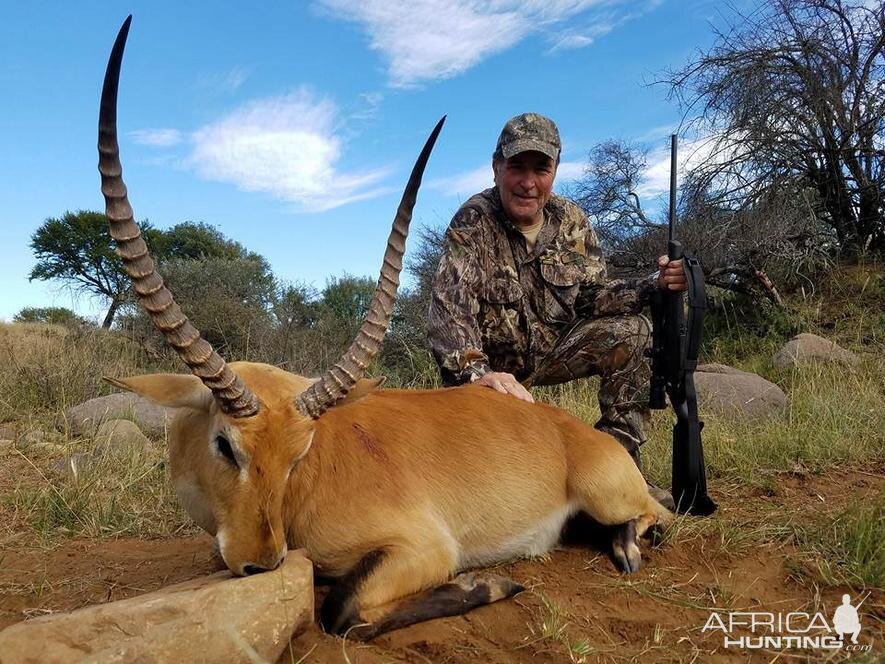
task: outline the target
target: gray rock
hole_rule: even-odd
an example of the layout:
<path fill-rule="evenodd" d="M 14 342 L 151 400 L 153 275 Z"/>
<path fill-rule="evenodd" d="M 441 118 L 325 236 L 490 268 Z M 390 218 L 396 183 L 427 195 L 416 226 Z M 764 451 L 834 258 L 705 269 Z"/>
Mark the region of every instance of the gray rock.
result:
<path fill-rule="evenodd" d="M 860 358 L 852 352 L 842 348 L 834 342 L 814 334 L 802 333 L 789 340 L 772 358 L 772 365 L 781 368 L 793 367 L 815 361 L 830 363 L 834 362 L 849 366 L 855 366 L 860 363 Z"/>
<path fill-rule="evenodd" d="M 146 437 L 135 423 L 129 420 L 111 419 L 102 423 L 98 428 L 95 435 L 95 446 L 93 454 L 98 456 L 109 455 L 131 456 L 141 452 L 151 445 L 150 440 Z"/>
<path fill-rule="evenodd" d="M 225 572 L 168 587 L 159 591 L 128 599 L 38 618 L 10 626 L 0 633 L 0 649 L 3 664 L 106 662 L 111 663 L 136 662 L 276 662 L 291 639 L 305 630 L 313 622 L 312 564 L 299 552 L 291 552 L 278 570 L 245 577 L 234 577 Z"/>
<path fill-rule="evenodd" d="M 47 432 L 40 430 L 33 430 L 23 433 L 18 439 L 21 444 L 26 447 L 39 446 L 43 445 L 50 441 L 47 440 Z"/>
<path fill-rule="evenodd" d="M 72 435 L 92 435 L 101 423 L 107 420 L 132 418 L 144 434 L 153 439 L 163 439 L 166 429 L 174 414 L 174 410 L 161 407 L 132 393 L 117 393 L 93 399 L 67 409 L 63 420 L 58 422 L 60 428 L 68 427 Z"/>
<path fill-rule="evenodd" d="M 787 396 L 780 387 L 756 374 L 745 372 L 722 364 L 707 364 L 698 366 L 695 376 L 695 382 L 701 414 L 707 410 L 728 419 L 742 421 L 772 417 L 781 413 L 788 403 Z"/>
<path fill-rule="evenodd" d="M 26 432 L 19 437 L 17 441 L 18 446 L 30 452 L 34 452 L 46 455 L 55 455 L 67 451 L 63 444 L 64 436 L 54 431 L 46 431 L 37 429 Z"/>
<path fill-rule="evenodd" d="M 140 454 L 151 446 L 151 442 L 131 420 L 112 419 L 104 422 L 99 426 L 95 436 L 95 447 L 89 452 L 79 452 L 53 462 L 50 467 L 51 472 L 64 479 L 75 479 L 79 476 L 90 471 L 98 465 L 104 457 L 119 458 L 130 458 Z"/>
<path fill-rule="evenodd" d="M 93 454 L 84 452 L 78 452 L 71 456 L 54 461 L 49 467 L 50 472 L 63 479 L 68 480 L 76 479 L 81 475 L 90 471 L 96 465 L 96 458 Z"/>

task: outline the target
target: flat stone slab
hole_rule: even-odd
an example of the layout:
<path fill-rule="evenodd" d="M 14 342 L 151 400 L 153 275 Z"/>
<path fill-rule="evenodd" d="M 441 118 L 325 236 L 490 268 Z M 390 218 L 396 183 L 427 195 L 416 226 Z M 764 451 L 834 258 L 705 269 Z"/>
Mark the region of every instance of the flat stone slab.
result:
<path fill-rule="evenodd" d="M 0 632 L 0 664 L 177 662 L 228 663 L 276 662 L 291 639 L 313 623 L 313 575 L 311 562 L 299 551 L 289 553 L 283 564 L 276 570 L 247 577 L 235 577 L 227 571 L 175 585 L 149 594 L 60 614 L 45 616 L 13 625 Z"/>

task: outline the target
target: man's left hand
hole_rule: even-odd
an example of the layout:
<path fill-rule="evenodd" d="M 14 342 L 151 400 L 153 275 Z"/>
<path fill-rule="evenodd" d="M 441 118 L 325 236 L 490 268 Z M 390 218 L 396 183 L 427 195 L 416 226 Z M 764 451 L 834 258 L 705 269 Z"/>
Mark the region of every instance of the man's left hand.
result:
<path fill-rule="evenodd" d="M 660 270 L 658 277 L 658 286 L 667 290 L 678 291 L 688 290 L 688 283 L 685 279 L 685 271 L 682 266 L 682 258 L 671 261 L 667 256 L 661 256 L 658 260 L 658 267 Z"/>
<path fill-rule="evenodd" d="M 658 284 L 660 288 L 672 291 L 685 291 L 688 287 L 684 271 L 682 259 L 670 260 L 667 255 L 663 255 L 658 258 L 659 274 Z"/>

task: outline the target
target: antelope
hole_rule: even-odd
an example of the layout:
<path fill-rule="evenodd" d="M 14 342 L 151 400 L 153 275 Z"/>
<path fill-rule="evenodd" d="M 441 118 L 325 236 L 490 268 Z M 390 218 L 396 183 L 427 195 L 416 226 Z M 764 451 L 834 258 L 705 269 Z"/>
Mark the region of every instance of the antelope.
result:
<path fill-rule="evenodd" d="M 109 380 L 116 386 L 178 411 L 169 430 L 170 475 L 178 496 L 193 521 L 215 538 L 222 558 L 233 574 L 247 575 L 277 568 L 290 548 L 303 548 L 318 574 L 335 580 L 319 611 L 323 628 L 364 639 L 423 620 L 462 613 L 525 590 L 511 579 L 469 570 L 518 558 L 543 554 L 556 545 L 565 521 L 580 510 L 613 529 L 612 555 L 623 572 L 636 572 L 642 562 L 638 539 L 653 525 L 665 526 L 674 516 L 649 495 L 644 479 L 626 450 L 614 439 L 552 405 L 531 404 L 481 386 L 428 390 L 379 389 L 381 380 L 362 377 L 381 344 L 396 293 L 408 227 L 425 166 L 445 118 L 436 125 L 415 164 L 395 216 L 377 286 L 366 318 L 346 354 L 315 381 L 260 362 L 225 362 L 182 313 L 157 271 L 137 226 L 123 181 L 117 138 L 116 103 L 123 52 L 132 16 L 123 23 L 110 56 L 101 97 L 99 128 L 99 168 L 111 233 L 140 303 L 190 370 L 192 375 L 160 374 Z"/>

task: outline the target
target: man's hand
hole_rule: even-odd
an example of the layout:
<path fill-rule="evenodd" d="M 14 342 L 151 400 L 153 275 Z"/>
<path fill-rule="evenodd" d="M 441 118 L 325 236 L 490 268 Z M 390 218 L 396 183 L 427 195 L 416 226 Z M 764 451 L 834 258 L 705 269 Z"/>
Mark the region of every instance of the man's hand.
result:
<path fill-rule="evenodd" d="M 503 372 L 488 372 L 472 383 L 474 384 L 483 385 L 494 389 L 500 392 L 510 394 L 519 399 L 526 401 L 530 403 L 534 403 L 533 397 L 529 392 L 512 374 Z"/>
<path fill-rule="evenodd" d="M 660 288 L 672 291 L 685 291 L 688 287 L 683 267 L 683 260 L 679 259 L 671 261 L 666 255 L 659 256 L 658 263 L 660 272 L 658 282 Z"/>

